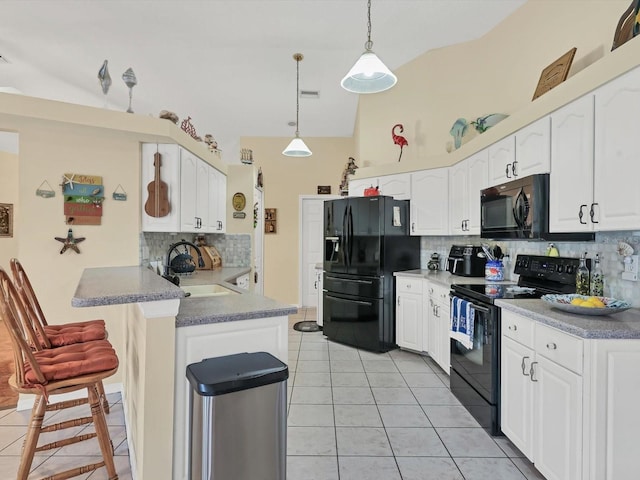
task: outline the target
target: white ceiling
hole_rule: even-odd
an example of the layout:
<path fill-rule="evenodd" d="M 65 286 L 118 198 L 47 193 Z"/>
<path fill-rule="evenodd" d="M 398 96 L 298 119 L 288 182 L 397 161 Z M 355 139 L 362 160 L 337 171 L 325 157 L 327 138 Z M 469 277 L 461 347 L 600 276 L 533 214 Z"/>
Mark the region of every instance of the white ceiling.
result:
<path fill-rule="evenodd" d="M 189 114 L 199 135 L 214 134 L 227 161 L 237 161 L 240 136 L 293 136 L 295 128 L 286 124 L 295 120 L 295 62 L 291 56 L 298 51 L 306 57 L 300 64 L 300 90 L 320 90 L 320 99 L 300 99 L 300 131 L 302 138 L 320 136 L 352 136 L 358 97 L 341 89 L 338 83 L 364 49 L 366 38 L 366 0 L 1 0 L 0 5 L 0 55 L 10 62 L 0 64 L 0 87 L 13 87 L 29 95 L 100 107 L 106 106 L 96 73 L 107 58 L 113 83 L 106 99 L 107 108 L 121 110 L 127 109 L 128 91 L 120 75 L 131 66 L 139 82 L 133 89 L 133 109 L 136 113 L 157 116 L 162 108 L 176 112 L 182 120 Z M 372 31 L 373 49 L 392 71 L 429 50 L 481 37 L 526 1 L 522 0 L 372 0 Z"/>

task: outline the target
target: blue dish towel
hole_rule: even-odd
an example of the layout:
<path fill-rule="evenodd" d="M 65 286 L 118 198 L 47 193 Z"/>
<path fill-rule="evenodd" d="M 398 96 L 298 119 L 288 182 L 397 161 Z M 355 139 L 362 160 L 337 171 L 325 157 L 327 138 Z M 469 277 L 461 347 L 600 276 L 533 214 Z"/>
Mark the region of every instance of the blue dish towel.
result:
<path fill-rule="evenodd" d="M 473 307 L 472 303 L 455 296 L 451 300 L 451 328 L 450 337 L 460 342 L 466 349 L 473 349 L 474 322 L 475 318 L 475 310 Z"/>

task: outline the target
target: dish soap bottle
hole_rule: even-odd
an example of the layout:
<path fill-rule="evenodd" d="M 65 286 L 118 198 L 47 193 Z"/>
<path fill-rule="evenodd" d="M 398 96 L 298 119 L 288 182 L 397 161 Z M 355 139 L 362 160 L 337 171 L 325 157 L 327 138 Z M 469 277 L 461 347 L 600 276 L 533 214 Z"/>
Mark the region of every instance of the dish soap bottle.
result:
<path fill-rule="evenodd" d="M 589 280 L 589 271 L 586 265 L 586 252 L 581 254 L 579 266 L 576 272 L 576 293 L 582 295 L 589 295 L 589 289 L 590 285 Z"/>
<path fill-rule="evenodd" d="M 604 295 L 604 275 L 600 263 L 599 254 L 596 254 L 595 259 L 595 263 L 593 268 L 591 272 L 590 289 L 590 294 L 593 296 L 598 296 L 600 297 Z"/>

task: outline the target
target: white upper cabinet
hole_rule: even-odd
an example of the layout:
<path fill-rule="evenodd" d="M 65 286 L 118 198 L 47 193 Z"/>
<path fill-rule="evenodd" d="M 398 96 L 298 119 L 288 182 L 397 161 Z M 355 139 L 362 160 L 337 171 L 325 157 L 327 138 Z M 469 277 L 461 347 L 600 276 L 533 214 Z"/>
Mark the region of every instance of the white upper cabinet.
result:
<path fill-rule="evenodd" d="M 489 185 L 497 185 L 521 177 L 539 173 L 548 173 L 550 169 L 550 119 L 548 116 L 534 122 L 511 135 L 489 146 Z"/>
<path fill-rule="evenodd" d="M 550 170 L 550 117 L 546 116 L 517 131 L 515 135 L 516 139 L 515 161 L 512 165 L 512 177 L 517 178 L 542 173 L 548 173 Z"/>
<path fill-rule="evenodd" d="M 376 177 L 371 177 L 359 179 L 350 179 L 349 184 L 349 196 L 364 196 L 364 189 L 372 187 L 378 187 L 380 195 L 390 196 L 398 200 L 405 200 L 410 199 L 410 173 L 401 173 Z"/>
<path fill-rule="evenodd" d="M 515 160 L 515 135 L 511 135 L 488 147 L 489 163 L 489 180 L 490 186 L 497 185 L 513 179 L 513 163 Z"/>
<path fill-rule="evenodd" d="M 382 176 L 378 178 L 378 185 L 381 195 L 390 196 L 397 200 L 406 200 L 410 199 L 411 189 L 410 191 L 411 182 L 409 173 L 400 173 L 402 174 L 397 174 Z"/>
<path fill-rule="evenodd" d="M 590 94 L 580 98 L 553 113 L 551 117 L 551 161 L 549 226 L 551 232 L 579 232 L 594 230 L 590 217 L 591 206 L 593 202 L 594 170 L 594 96 Z"/>
<path fill-rule="evenodd" d="M 411 173 L 411 198 L 410 205 L 411 235 L 448 235 L 449 231 L 448 196 L 448 178 L 449 168 L 435 168 Z"/>
<path fill-rule="evenodd" d="M 226 198 L 227 186 L 226 175 L 211 167 L 208 172 L 209 182 L 209 194 L 208 231 L 214 233 L 226 233 Z"/>
<path fill-rule="evenodd" d="M 142 208 L 142 231 L 171 232 L 220 233 L 225 233 L 226 223 L 226 176 L 187 150 L 175 144 L 142 144 L 142 185 L 143 189 Z M 145 204 L 148 200 L 150 191 L 147 187 L 154 179 L 156 174 L 154 164 L 157 152 L 161 161 L 160 177 L 167 185 L 170 209 L 168 215 L 161 217 L 154 217 L 145 212 Z"/>
<path fill-rule="evenodd" d="M 449 206 L 451 235 L 467 234 L 480 234 L 480 191 L 488 186 L 488 149 L 485 149 L 449 168 Z"/>
<path fill-rule="evenodd" d="M 595 117 L 594 222 L 599 222 L 594 226 L 598 230 L 628 230 L 640 228 L 640 189 L 637 182 L 640 177 L 640 163 L 638 159 L 637 126 L 635 122 L 640 106 L 640 68 L 637 68 L 606 84 L 595 91 Z"/>
<path fill-rule="evenodd" d="M 468 173 L 467 164 L 464 160 L 454 165 L 449 168 L 449 199 L 450 233 L 454 235 L 461 235 L 466 233 L 465 223 L 468 221 L 468 214 L 469 210 L 468 201 L 469 196 L 468 191 Z"/>
<path fill-rule="evenodd" d="M 180 230 L 180 158 L 179 147 L 174 144 L 142 144 L 141 182 L 142 192 L 142 230 L 152 232 L 175 232 Z M 155 192 L 155 187 L 149 187 L 149 184 L 155 181 L 156 173 L 155 159 L 159 157 L 155 154 L 159 154 L 160 163 L 157 170 L 158 180 L 164 182 L 167 186 L 167 195 L 169 203 L 169 214 L 159 217 L 150 216 L 145 210 L 145 205 L 149 200 L 149 195 Z M 155 201 L 155 193 L 151 201 Z"/>

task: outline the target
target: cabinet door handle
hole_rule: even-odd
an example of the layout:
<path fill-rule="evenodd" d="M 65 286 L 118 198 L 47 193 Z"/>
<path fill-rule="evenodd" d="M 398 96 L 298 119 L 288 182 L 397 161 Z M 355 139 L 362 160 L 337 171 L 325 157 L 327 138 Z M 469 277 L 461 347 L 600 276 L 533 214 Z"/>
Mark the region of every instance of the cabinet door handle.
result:
<path fill-rule="evenodd" d="M 516 164 L 518 163 L 517 160 L 514 160 L 513 164 L 512 162 L 512 174 L 514 178 L 518 176 L 517 172 L 516 171 Z"/>
<path fill-rule="evenodd" d="M 583 208 L 586 208 L 587 206 L 588 205 L 584 204 L 580 206 L 579 214 L 578 215 L 580 223 L 585 225 L 588 223 L 585 221 L 583 221 L 583 216 L 584 216 L 583 212 Z"/>
<path fill-rule="evenodd" d="M 463 219 L 461 222 L 461 230 L 463 231 L 465 230 L 464 225 L 465 221 Z"/>
<path fill-rule="evenodd" d="M 510 168 L 512 164 L 510 163 L 506 165 L 505 173 L 507 178 L 512 178 L 509 173 L 510 172 Z"/>
<path fill-rule="evenodd" d="M 550 350 L 555 350 L 557 349 L 557 345 L 555 343 L 551 342 L 546 345 L 546 347 Z"/>
<path fill-rule="evenodd" d="M 439 312 L 439 305 L 436 305 L 435 308 L 435 316 L 439 318 L 440 317 Z"/>
<path fill-rule="evenodd" d="M 397 306 L 400 306 L 400 297 L 398 297 L 397 300 Z"/>
<path fill-rule="evenodd" d="M 594 206 L 599 205 L 598 203 L 592 203 L 590 207 L 590 218 L 592 223 L 599 223 L 599 221 L 594 220 L 595 213 Z"/>
<path fill-rule="evenodd" d="M 509 325 L 508 328 L 509 330 L 516 331 L 517 329 L 517 325 Z"/>
<path fill-rule="evenodd" d="M 526 365 L 525 360 L 530 359 L 528 358 L 530 357 L 526 356 L 522 358 L 522 362 L 521 364 L 522 374 L 525 376 L 529 376 L 529 373 L 526 372 Z"/>
<path fill-rule="evenodd" d="M 412 223 L 411 230 L 413 232 L 415 232 L 415 223 Z"/>
<path fill-rule="evenodd" d="M 533 382 L 538 382 L 538 380 L 534 378 L 534 372 L 535 374 L 534 366 L 539 362 L 532 362 L 530 366 L 530 380 Z"/>
<path fill-rule="evenodd" d="M 318 289 L 318 284 L 317 279 L 314 283 L 314 289 L 318 290 L 316 289 Z"/>

